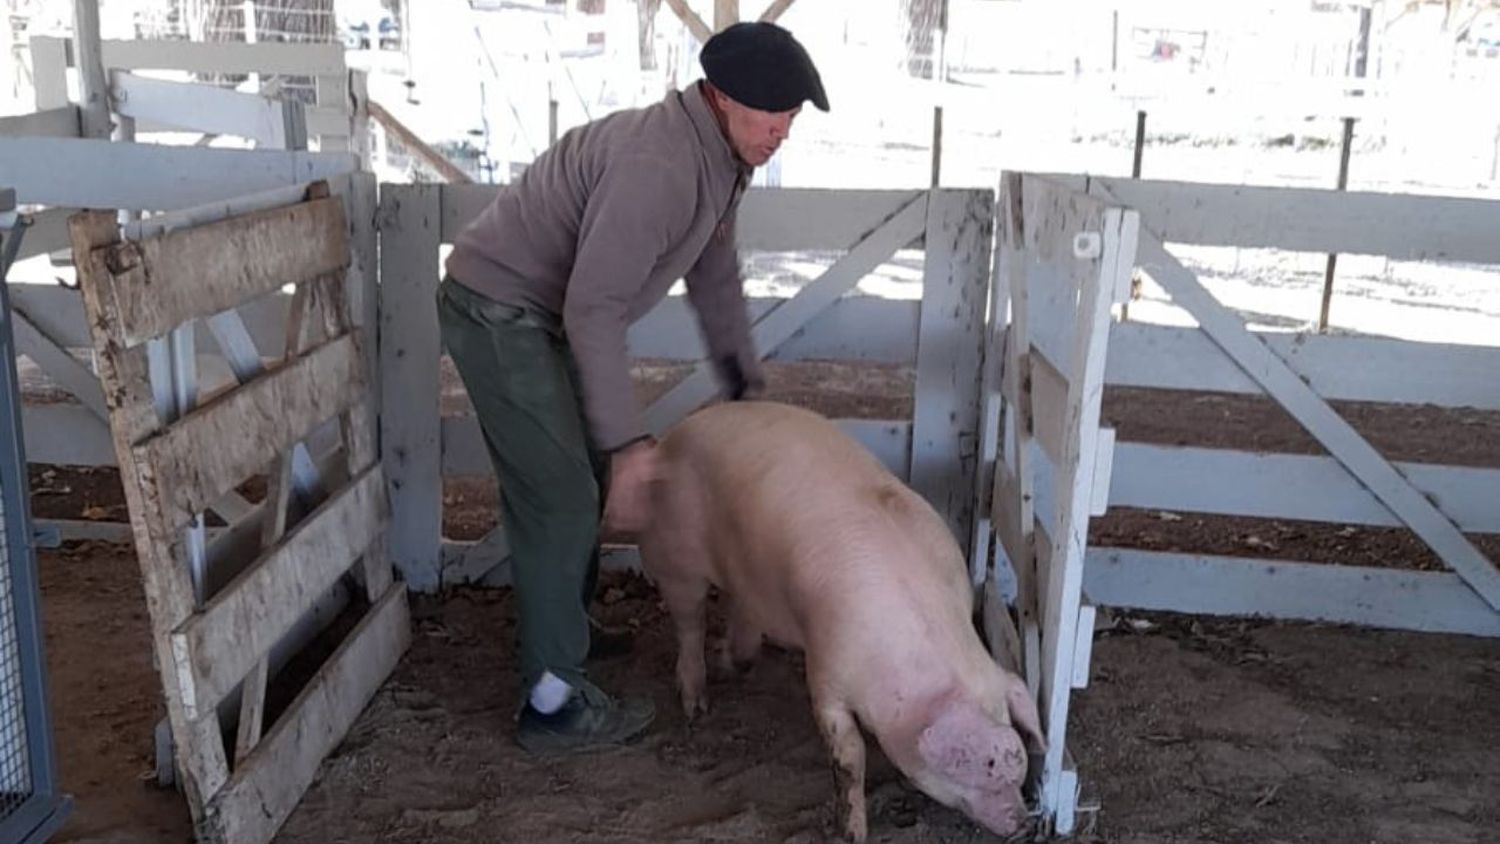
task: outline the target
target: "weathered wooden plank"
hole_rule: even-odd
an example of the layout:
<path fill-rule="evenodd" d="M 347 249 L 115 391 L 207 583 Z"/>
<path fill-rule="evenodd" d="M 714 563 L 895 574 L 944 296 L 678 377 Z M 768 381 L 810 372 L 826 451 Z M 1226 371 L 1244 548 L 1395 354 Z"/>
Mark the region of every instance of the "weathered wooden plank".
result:
<path fill-rule="evenodd" d="M 194 591 L 186 566 L 175 552 L 176 538 L 159 517 L 158 502 L 138 484 L 129 480 L 122 484 L 129 511 L 152 630 L 153 651 L 176 744 L 176 758 L 194 820 L 201 820 L 204 803 L 225 783 L 229 771 L 217 718 L 189 719 L 182 705 L 170 638 L 170 633 L 193 613 Z M 123 478 L 132 479 L 140 474 L 132 444 L 156 429 L 157 422 L 143 348 L 123 349 L 111 342 L 100 326 L 111 318 L 110 302 L 99 295 L 107 271 L 100 248 L 118 241 L 119 235 L 114 213 L 100 211 L 80 214 L 69 222 L 73 251 L 98 354 L 99 371 L 111 420 L 110 428 Z"/>
<path fill-rule="evenodd" d="M 260 148 L 289 149 L 284 104 L 280 101 L 258 95 L 210 85 L 162 80 L 121 72 L 115 74 L 113 83 L 117 114 L 144 122 L 151 122 L 174 128 L 245 138 L 254 141 Z"/>
<path fill-rule="evenodd" d="M 974 515 L 974 482 L 979 435 L 979 398 L 994 212 L 992 195 L 986 191 L 945 189 L 929 192 L 926 224 L 924 274 L 912 437 L 911 486 L 941 513 L 968 559 Z"/>
<path fill-rule="evenodd" d="M 363 392 L 366 379 L 356 333 L 323 344 L 291 364 L 276 369 L 197 408 L 159 433 L 132 448 L 140 465 L 153 468 L 153 474 L 140 477 L 170 510 L 168 517 L 176 528 L 187 524 L 193 514 L 264 467 L 272 455 L 303 439 L 324 421 L 354 404 Z"/>
<path fill-rule="evenodd" d="M 442 467 L 444 476 L 491 476 L 493 470 L 477 419 L 471 415 L 453 415 L 442 417 Z M 869 450 L 900 479 L 909 477 L 909 450 L 911 423 L 903 420 L 837 419 L 836 422 L 843 431 L 853 437 Z"/>
<path fill-rule="evenodd" d="M 380 532 L 384 511 L 384 479 L 378 468 L 372 468 L 335 494 L 273 546 L 172 634 L 173 655 L 182 679 L 183 702 L 191 717 L 201 717 L 222 700 L 269 649 L 357 559 Z"/>
<path fill-rule="evenodd" d="M 1403 523 L 1336 460 L 1329 457 L 1124 443 L 1118 447 L 1109 503 L 1113 506 L 1393 527 Z M 1464 532 L 1500 534 L 1500 470 L 1413 463 L 1394 463 L 1395 468 Z"/>
<path fill-rule="evenodd" d="M 901 248 L 917 238 L 925 227 L 926 195 L 918 194 L 918 198 L 910 202 L 815 280 L 804 287 L 786 303 L 774 309 L 753 324 L 752 335 L 756 348 L 762 356 L 772 353 L 799 332 L 814 317 L 851 289 L 867 274 Z M 711 365 L 705 360 L 690 374 L 649 407 L 643 415 L 647 430 L 660 433 L 713 396 L 716 386 Z"/>
<path fill-rule="evenodd" d="M 779 361 L 829 360 L 911 365 L 915 363 L 921 302 L 850 294 L 836 301 L 823 313 L 815 317 L 803 331 L 786 342 L 769 357 Z M 692 361 L 700 360 L 706 355 L 695 314 L 684 296 L 670 296 L 629 328 L 628 343 L 632 356 Z M 746 306 L 751 320 L 756 321 L 787 299 L 766 297 L 749 299 Z"/>
<path fill-rule="evenodd" d="M 198 73 L 258 73 L 270 75 L 305 75 L 342 74 L 345 69 L 343 50 L 339 44 L 260 42 L 252 44 L 233 42 L 196 42 L 154 39 L 136 40 L 109 40 L 103 42 L 104 64 L 113 69 L 183 70 Z"/>
<path fill-rule="evenodd" d="M 0 136 L 11 137 L 41 137 L 74 138 L 80 137 L 80 117 L 78 107 L 69 105 L 32 113 L 0 118 Z"/>
<path fill-rule="evenodd" d="M 1500 380 L 1492 377 L 1500 368 L 1500 349 L 1377 338 L 1331 336 L 1277 332 L 1253 333 L 1325 399 L 1420 404 L 1500 410 Z M 1202 330 L 1127 322 L 1113 325 L 1107 382 L 1112 385 L 1262 394 L 1261 386 L 1223 353 Z"/>
<path fill-rule="evenodd" d="M 435 304 L 436 286 L 440 276 L 439 251 L 440 198 L 448 189 L 432 185 L 388 186 L 381 189 L 380 312 L 380 439 L 391 510 L 391 527 L 388 538 L 390 556 L 414 592 L 434 591 L 440 586 L 441 498 L 441 459 L 438 370 L 441 344 Z"/>
<path fill-rule="evenodd" d="M 1500 226 L 1500 201 L 1351 191 L 1152 181 L 1115 178 L 1050 177 L 1080 189 L 1086 180 L 1090 189 L 1141 212 L 1143 229 L 1154 233 L 1162 242 L 1388 256 L 1398 259 L 1500 263 L 1500 242 L 1492 235 Z"/>
<path fill-rule="evenodd" d="M 923 193 L 915 190 L 752 189 L 743 197 L 737 216 L 737 246 L 742 252 L 755 251 L 844 250 L 851 249 L 898 211 Z M 499 188 L 492 185 L 447 185 L 442 188 L 442 241 L 449 244 L 491 201 Z"/>
<path fill-rule="evenodd" d="M 1202 614 L 1255 616 L 1343 623 L 1394 629 L 1500 637 L 1500 615 L 1455 574 L 1446 573 L 1166 553 L 1114 548 L 1089 549 L 1084 587 L 1099 605 Z"/>
<path fill-rule="evenodd" d="M 310 282 L 322 276 L 343 271 L 350 265 L 348 231 L 340 200 L 329 198 L 259 212 L 113 247 L 106 259 L 112 269 L 103 294 L 113 297 L 119 320 L 106 327 L 115 341 L 128 347 L 143 343 L 195 318 L 205 318 L 289 284 Z"/>
<path fill-rule="evenodd" d="M 1065 446 L 1067 415 L 1068 381 L 1039 347 L 1033 347 L 1030 356 L 1031 390 L 1030 394 L 1034 425 L 1032 433 L 1047 455 L 1055 463 L 1060 462 Z"/>
<path fill-rule="evenodd" d="M 22 202 L 59 206 L 145 210 L 170 210 L 283 185 L 298 184 L 353 171 L 358 163 L 353 154 L 219 149 L 152 144 L 114 143 L 107 140 L 46 138 L 0 138 L 0 184 L 14 185 Z M 130 179 L 117 178 L 122 173 L 132 174 Z"/>
<path fill-rule="evenodd" d="M 1004 360 L 1001 376 L 1003 426 L 991 493 L 991 519 L 1001 541 L 997 543 L 996 576 L 1004 576 L 1002 562 L 1008 563 L 1015 585 L 1022 663 L 1030 692 L 1038 695 L 1041 673 L 1039 644 L 1041 600 L 1037 567 L 1044 551 L 1036 534 L 1035 473 L 1030 460 L 1035 427 L 1032 380 L 1033 357 L 1028 303 L 1032 294 L 1029 276 L 1035 263 L 1026 250 L 1024 181 L 1018 173 L 1005 173 L 1001 180 L 997 227 L 1001 259 L 996 283 L 1004 288 L 996 302 L 1008 302 L 1012 320 L 1004 336 Z M 997 305 L 996 315 L 1006 310 Z"/>
<path fill-rule="evenodd" d="M 1141 265 L 1170 295 L 1174 303 L 1188 311 L 1208 335 L 1347 468 L 1492 606 L 1500 609 L 1500 569 L 1466 539 L 1455 525 L 1348 424 L 1279 357 L 1245 329 L 1242 321 L 1214 298 L 1154 235 L 1142 233 Z"/>
<path fill-rule="evenodd" d="M 241 844 L 245 842 L 269 842 L 311 784 L 323 759 L 337 746 L 380 685 L 388 677 L 409 644 L 409 620 L 404 587 L 397 583 L 375 604 L 208 805 L 202 840 L 214 844 Z"/>

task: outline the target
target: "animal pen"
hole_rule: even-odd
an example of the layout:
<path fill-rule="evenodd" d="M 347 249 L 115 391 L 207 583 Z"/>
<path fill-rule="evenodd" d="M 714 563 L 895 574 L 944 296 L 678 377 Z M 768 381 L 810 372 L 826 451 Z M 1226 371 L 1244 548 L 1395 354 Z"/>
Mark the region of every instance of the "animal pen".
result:
<path fill-rule="evenodd" d="M 1050 747 L 1034 764 L 1041 826 L 1063 836 L 1075 830 L 1089 761 L 1068 751 L 1069 696 L 1086 685 L 1097 606 L 1254 615 L 1500 637 L 1500 575 L 1464 534 L 1500 531 L 1500 471 L 1386 461 L 1329 407 L 1330 400 L 1500 409 L 1500 350 L 1375 339 L 1250 333 L 1171 253 L 1170 244 L 1216 244 L 1500 264 L 1500 202 L 1011 173 L 993 190 L 751 190 L 738 215 L 742 250 L 838 253 L 838 259 L 790 298 L 750 301 L 756 344 L 769 359 L 895 364 L 916 371 L 913 417 L 840 423 L 942 512 L 967 552 L 994 654 L 1023 675 L 1038 698 Z M 43 210 L 24 254 L 69 253 L 83 290 L 11 288 L 17 347 L 79 401 L 26 408 L 30 461 L 121 467 L 146 594 L 176 770 L 204 841 L 267 842 L 406 648 L 407 593 L 507 580 L 503 530 L 471 542 L 442 536 L 443 478 L 490 471 L 476 421 L 440 412 L 440 345 L 434 301 L 441 251 L 494 194 L 493 185 L 379 184 L 358 166 L 358 109 L 328 114 L 327 138 L 353 138 L 356 152 L 310 151 L 294 109 L 177 83 L 149 113 L 137 97 L 134 118 L 252 138 L 282 149 L 224 150 L 167 147 L 80 137 L 85 110 L 52 101 L 41 115 L 0 121 L 0 183 Z M 1411 527 L 1452 570 L 1428 572 L 1150 552 L 1091 545 L 1088 521 L 1115 506 Z M 1122 443 L 1099 420 L 1106 385 L 1266 394 L 1284 406 L 1327 450 L 1327 457 Z M 631 355 L 697 364 L 646 412 L 656 432 L 714 396 L 714 382 L 685 299 L 674 295 L 630 330 Z M 1137 269 L 1157 281 L 1199 324 L 1194 329 L 1115 320 Z M 909 249 L 921 249 L 922 298 L 909 301 L 847 295 L 873 270 Z M 341 634 L 321 668 L 294 689 L 283 668 L 323 629 Z M 249 502 L 240 483 L 255 474 L 268 479 L 262 505 Z M 213 97 L 244 111 L 181 108 Z M 98 535 L 99 525 L 60 524 L 70 536 Z"/>

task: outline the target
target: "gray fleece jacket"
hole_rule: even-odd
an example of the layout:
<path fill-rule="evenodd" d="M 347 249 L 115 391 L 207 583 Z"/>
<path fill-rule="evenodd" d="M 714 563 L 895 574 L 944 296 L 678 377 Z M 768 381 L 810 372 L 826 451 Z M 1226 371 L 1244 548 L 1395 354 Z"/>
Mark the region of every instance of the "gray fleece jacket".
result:
<path fill-rule="evenodd" d="M 579 372 L 587 423 L 596 448 L 612 451 L 645 433 L 630 374 L 626 342 L 627 328 L 662 300 L 675 280 L 684 278 L 703 338 L 722 378 L 736 366 L 746 381 L 758 384 L 760 368 L 751 337 L 734 239 L 735 214 L 751 170 L 734 155 L 699 85 L 648 107 L 616 113 L 570 131 L 535 161 L 518 181 L 501 189 L 494 201 L 456 239 L 445 268 L 456 281 L 496 301 L 534 311 L 559 328 L 571 348 Z"/>

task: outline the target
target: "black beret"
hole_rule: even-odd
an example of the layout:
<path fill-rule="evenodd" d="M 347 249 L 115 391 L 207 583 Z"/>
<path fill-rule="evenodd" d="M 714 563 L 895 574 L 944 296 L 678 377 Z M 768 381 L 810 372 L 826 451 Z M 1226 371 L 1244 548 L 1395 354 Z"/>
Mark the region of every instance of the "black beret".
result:
<path fill-rule="evenodd" d="M 819 74 L 806 50 L 787 30 L 773 23 L 757 22 L 741 22 L 733 25 L 711 37 L 701 50 L 700 61 L 709 82 L 729 97 L 746 106 L 764 111 L 783 112 L 798 108 L 804 100 L 811 100 L 819 110 L 828 111 L 829 105 Z"/>

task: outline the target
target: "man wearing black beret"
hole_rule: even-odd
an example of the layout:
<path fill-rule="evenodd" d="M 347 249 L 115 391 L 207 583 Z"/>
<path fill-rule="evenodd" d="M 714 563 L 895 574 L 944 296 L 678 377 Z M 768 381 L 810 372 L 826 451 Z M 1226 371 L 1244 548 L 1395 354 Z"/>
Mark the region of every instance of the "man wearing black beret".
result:
<path fill-rule="evenodd" d="M 771 23 L 741 23 L 713 36 L 700 53 L 706 79 L 649 107 L 618 112 L 568 132 L 498 196 L 455 241 L 438 294 L 439 319 L 445 343 L 475 407 L 501 487 L 502 521 L 508 539 L 519 615 L 522 697 L 515 737 L 534 753 L 622 743 L 643 733 L 655 715 L 649 699 L 614 699 L 589 682 L 583 667 L 592 640 L 589 616 L 601 533 L 628 538 L 644 525 L 656 466 L 655 443 L 645 430 L 630 376 L 626 329 L 663 299 L 674 282 L 682 277 L 725 398 L 736 399 L 763 386 L 759 356 L 752 342 L 735 245 L 735 215 L 752 170 L 774 155 L 806 100 L 827 112 L 829 103 L 813 61 L 789 32 Z"/>

